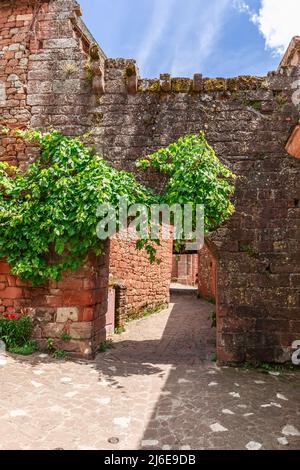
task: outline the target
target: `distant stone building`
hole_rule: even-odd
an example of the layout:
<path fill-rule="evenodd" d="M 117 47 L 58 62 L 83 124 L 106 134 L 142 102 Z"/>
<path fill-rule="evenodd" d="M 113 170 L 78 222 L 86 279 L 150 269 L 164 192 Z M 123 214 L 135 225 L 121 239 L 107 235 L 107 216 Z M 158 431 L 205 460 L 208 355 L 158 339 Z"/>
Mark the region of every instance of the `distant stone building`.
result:
<path fill-rule="evenodd" d="M 253 358 L 264 361 L 287 361 L 290 356 L 292 342 L 300 337 L 300 161 L 294 157 L 300 157 L 299 104 L 296 93 L 300 83 L 299 38 L 294 39 L 279 68 L 265 77 L 205 78 L 198 74 L 191 78 L 173 78 L 167 73 L 156 79 L 141 79 L 134 59 L 108 59 L 80 19 L 81 12 L 78 3 L 72 0 L 1 0 L 0 8 L 0 123 L 12 128 L 36 127 L 43 129 L 54 127 L 67 134 L 75 135 L 93 131 L 91 140 L 101 154 L 116 167 L 136 172 L 142 181 L 155 187 L 161 186 L 159 176 L 150 172 L 146 174 L 135 171 L 135 162 L 137 158 L 168 144 L 183 135 L 203 130 L 220 159 L 239 175 L 235 198 L 236 211 L 233 217 L 206 240 L 215 265 L 215 280 L 217 320 L 217 349 L 220 362 L 237 362 Z M 139 270 L 142 266 L 133 253 L 129 257 L 110 262 L 108 258 L 89 260 L 79 273 L 67 277 L 58 285 L 50 285 L 34 290 L 12 277 L 4 261 L 0 265 L 0 282 L 1 312 L 10 307 L 28 306 L 35 309 L 41 340 L 69 326 L 77 340 L 73 343 L 74 352 L 90 353 L 105 335 L 107 294 L 110 265 L 114 267 L 114 275 L 129 284 L 128 263 Z M 171 274 L 171 247 L 166 245 L 161 252 L 166 266 L 154 274 L 144 266 L 141 276 L 147 286 L 142 296 L 140 292 L 123 294 L 133 310 L 147 304 L 147 298 L 158 298 L 161 303 L 168 301 L 168 285 Z M 0 145 L 0 159 L 22 166 L 35 159 L 36 150 L 17 139 L 2 134 Z M 145 285 L 126 286 L 137 291 Z"/>
<path fill-rule="evenodd" d="M 194 254 L 173 254 L 172 267 L 172 281 L 180 284 L 192 286 L 196 286 L 198 283 L 198 254 L 196 253 Z"/>

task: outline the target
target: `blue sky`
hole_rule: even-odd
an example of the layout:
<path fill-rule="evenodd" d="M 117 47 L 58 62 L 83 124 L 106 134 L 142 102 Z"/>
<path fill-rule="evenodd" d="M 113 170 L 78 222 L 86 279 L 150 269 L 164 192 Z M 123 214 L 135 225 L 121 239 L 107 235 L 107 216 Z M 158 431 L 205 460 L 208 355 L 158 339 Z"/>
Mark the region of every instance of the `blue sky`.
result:
<path fill-rule="evenodd" d="M 231 76 L 247 74 L 262 75 L 277 68 L 281 56 L 292 36 L 300 33 L 298 22 L 300 15 L 300 0 L 114 0 L 79 0 L 84 13 L 83 19 L 105 52 L 110 57 L 136 58 L 142 77 L 157 77 L 161 73 L 169 72 L 174 76 L 190 77 L 195 73 L 201 73 L 206 76 Z"/>

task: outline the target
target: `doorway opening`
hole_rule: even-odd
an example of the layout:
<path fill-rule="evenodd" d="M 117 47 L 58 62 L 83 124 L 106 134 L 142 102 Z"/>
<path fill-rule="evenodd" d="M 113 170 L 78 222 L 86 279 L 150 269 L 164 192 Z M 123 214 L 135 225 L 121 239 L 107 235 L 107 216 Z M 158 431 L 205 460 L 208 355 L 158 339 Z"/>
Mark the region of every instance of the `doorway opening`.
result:
<path fill-rule="evenodd" d="M 170 316 L 169 323 L 176 317 L 175 323 L 181 325 L 177 333 L 180 337 L 181 334 L 180 329 L 184 332 L 185 338 L 189 347 L 200 360 L 205 361 L 209 361 L 216 358 L 216 318 L 217 264 L 216 258 L 209 247 L 207 242 L 199 252 L 188 251 L 179 253 L 173 253 L 172 264 L 172 272 L 170 290 L 170 304 L 173 311 Z"/>

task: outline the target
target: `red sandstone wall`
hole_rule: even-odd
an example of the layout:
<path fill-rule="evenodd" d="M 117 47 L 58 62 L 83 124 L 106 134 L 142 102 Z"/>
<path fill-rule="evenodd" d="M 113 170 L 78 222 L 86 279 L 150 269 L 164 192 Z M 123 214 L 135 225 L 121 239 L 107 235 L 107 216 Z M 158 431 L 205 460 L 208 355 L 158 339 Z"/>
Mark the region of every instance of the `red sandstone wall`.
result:
<path fill-rule="evenodd" d="M 3 0 L 0 5 L 0 159 L 23 167 L 36 156 L 35 148 L 14 137 L 1 132 L 1 125 L 10 129 L 31 127 L 45 129 L 52 127 L 58 128 L 67 134 L 76 135 L 83 134 L 92 124 L 88 116 L 88 110 L 93 99 L 90 85 L 85 68 L 88 57 L 89 39 L 81 29 L 81 23 L 77 15 L 76 3 L 72 0 L 49 1 L 19 0 L 15 1 Z"/>
<path fill-rule="evenodd" d="M 108 257 L 96 258 L 91 256 L 76 273 L 68 273 L 58 282 L 52 282 L 47 285 L 37 287 L 33 287 L 10 274 L 10 269 L 4 261 L 0 261 L 0 314 L 13 310 L 19 313 L 22 308 L 28 309 L 28 313 L 32 316 L 35 326 L 35 337 L 43 348 L 45 347 L 47 338 L 54 338 L 56 346 L 74 354 L 90 355 L 97 345 L 104 340 L 106 335 L 105 331 L 108 288 Z M 63 332 L 69 333 L 73 340 L 67 342 L 60 339 Z"/>
<path fill-rule="evenodd" d="M 85 65 L 87 60 L 89 43 L 84 32 L 80 28 L 80 21 L 77 15 L 76 1 L 70 0 L 51 1 L 47 0 L 1 0 L 0 5 L 0 160 L 22 167 L 34 159 L 38 150 L 33 146 L 1 130 L 1 126 L 11 129 L 17 128 L 38 127 L 44 130 L 48 127 L 58 127 L 67 134 L 82 134 L 90 123 L 83 118 L 90 103 L 90 84 L 86 77 Z M 107 297 L 108 275 L 105 259 L 99 260 L 90 260 L 78 272 L 66 275 L 61 282 L 33 288 L 11 275 L 8 267 L 4 262 L 0 262 L 0 314 L 11 308 L 18 311 L 22 308 L 29 308 L 34 318 L 36 338 L 44 345 L 47 337 L 54 337 L 59 347 L 61 333 L 68 330 L 74 340 L 61 344 L 62 349 L 75 353 L 89 354 L 94 347 L 105 338 L 105 320 Z"/>
<path fill-rule="evenodd" d="M 198 292 L 200 296 L 210 301 L 216 301 L 216 261 L 210 252 L 207 246 L 206 245 L 199 251 L 198 256 Z"/>
<path fill-rule="evenodd" d="M 161 245 L 157 250 L 157 258 L 162 260 L 160 264 L 151 264 L 148 255 L 144 250 L 138 251 L 135 247 L 135 241 L 122 240 L 118 235 L 110 240 L 109 274 L 114 282 L 122 282 L 126 287 L 126 312 L 127 316 L 140 311 L 147 306 L 153 307 L 167 304 L 169 301 L 169 292 L 171 277 L 173 239 L 161 241 Z"/>
<path fill-rule="evenodd" d="M 252 359 L 263 361 L 289 361 L 291 356 L 291 345 L 300 335 L 299 313 L 300 309 L 299 289 L 300 285 L 300 207 L 300 160 L 288 156 L 284 148 L 292 129 L 299 120 L 299 110 L 292 102 L 292 83 L 299 78 L 300 68 L 284 68 L 265 77 L 241 77 L 225 79 L 202 78 L 198 74 L 192 79 L 180 79 L 164 75 L 152 80 L 138 80 L 137 92 L 127 94 L 125 77 L 131 62 L 127 60 L 106 60 L 106 91 L 97 109 L 103 116 L 93 143 L 99 151 L 103 152 L 106 159 L 127 170 L 135 171 L 135 160 L 143 155 L 147 155 L 185 134 L 197 133 L 204 128 L 208 140 L 220 158 L 239 175 L 234 201 L 236 210 L 232 218 L 212 234 L 211 241 L 218 257 L 218 296 L 217 305 L 218 329 L 217 338 L 219 362 L 239 362 Z M 155 187 L 159 187 L 159 178 L 150 172 L 143 175 L 145 180 Z"/>
<path fill-rule="evenodd" d="M 0 109 L 0 160 L 5 160 L 12 164 L 16 164 L 23 161 L 27 161 L 29 157 L 25 146 L 22 140 L 6 136 L 3 132 L 1 135 L 1 125 L 11 128 L 24 128 L 29 124 L 31 117 L 31 109 L 27 102 L 28 71 L 31 49 L 33 50 L 36 46 L 33 39 L 29 32 L 33 17 L 34 7 L 29 1 L 23 1 L 13 2 L 7 1 L 1 2 L 0 9 Z M 41 5 L 41 13 L 46 13 L 47 8 L 47 4 Z"/>
<path fill-rule="evenodd" d="M 172 281 L 175 282 L 186 285 L 196 285 L 198 277 L 198 254 L 181 254 L 179 255 L 173 255 L 172 260 Z"/>
<path fill-rule="evenodd" d="M 239 362 L 251 358 L 266 361 L 289 360 L 292 341 L 299 338 L 300 331 L 299 312 L 300 259 L 299 240 L 300 161 L 287 156 L 284 147 L 292 128 L 299 121 L 299 109 L 292 105 L 293 84 L 299 77 L 299 68 L 286 67 L 260 78 L 244 77 L 225 79 L 203 79 L 199 74 L 192 79 L 178 79 L 165 75 L 156 80 L 137 80 L 137 76 L 128 76 L 134 61 L 121 59 L 105 60 L 105 93 L 100 99 L 92 94 L 91 85 L 86 78 L 87 47 L 81 32 L 76 33 L 75 3 L 71 0 L 42 1 L 24 0 L 0 0 L 0 123 L 11 126 L 56 127 L 66 133 L 77 134 L 97 128 L 92 142 L 100 153 L 116 166 L 135 171 L 135 160 L 173 141 L 180 136 L 205 130 L 209 141 L 221 158 L 229 163 L 242 178 L 238 179 L 235 199 L 236 211 L 230 222 L 216 232 L 213 239 L 218 251 L 218 356 L 221 361 Z M 24 147 L 21 141 L 0 134 L 0 159 L 23 165 L 32 155 L 32 149 Z M 148 182 L 159 186 L 159 179 L 148 173 Z M 134 82 L 134 87 L 128 87 L 129 81 Z M 41 11 L 35 10 L 40 3 Z"/>

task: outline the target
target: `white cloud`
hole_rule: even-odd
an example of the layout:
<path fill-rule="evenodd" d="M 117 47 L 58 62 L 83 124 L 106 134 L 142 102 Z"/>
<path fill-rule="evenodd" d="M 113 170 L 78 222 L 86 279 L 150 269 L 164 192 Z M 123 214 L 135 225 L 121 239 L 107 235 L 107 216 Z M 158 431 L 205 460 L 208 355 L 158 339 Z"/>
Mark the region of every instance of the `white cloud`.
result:
<path fill-rule="evenodd" d="M 145 67 L 153 52 L 159 43 L 171 18 L 174 4 L 174 0 L 164 0 L 163 2 L 160 0 L 154 0 L 154 4 L 151 19 L 149 23 L 148 29 L 145 34 L 144 40 L 140 44 L 137 58 L 138 66 L 142 69 Z"/>
<path fill-rule="evenodd" d="M 257 26 L 265 39 L 266 47 L 274 50 L 275 53 L 282 54 L 286 49 L 293 36 L 300 35 L 300 24 L 299 20 L 300 16 L 300 0 L 261 0 L 261 6 L 258 13 L 252 11 L 248 4 L 242 0 L 234 0 L 234 3 L 237 9 L 242 12 L 246 12 Z"/>
<path fill-rule="evenodd" d="M 184 4 L 181 0 L 152 0 L 153 4 L 151 16 L 138 50 L 137 63 L 141 71 L 145 70 L 159 49 L 163 52 L 168 49 L 168 55 L 161 54 L 161 60 L 157 67 L 160 72 L 167 70 L 174 76 L 187 76 L 196 72 L 201 72 L 206 62 L 218 43 L 224 20 L 232 4 L 232 0 L 197 0 L 186 0 Z"/>
<path fill-rule="evenodd" d="M 192 72 L 201 72 L 207 59 L 213 52 L 219 39 L 222 28 L 231 0 L 210 0 L 210 2 L 205 4 L 205 8 L 202 8 L 203 4 L 194 4 L 189 16 L 189 22 L 185 18 L 182 22 L 181 27 L 176 36 L 176 44 L 173 55 L 171 69 L 172 75 L 188 75 Z M 192 48 L 189 40 L 186 40 L 193 31 L 197 31 L 196 40 Z"/>

